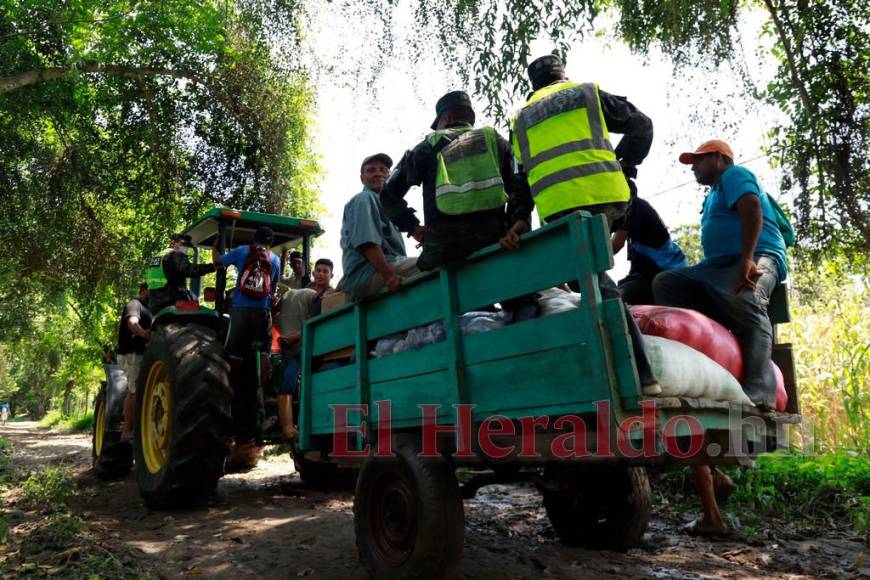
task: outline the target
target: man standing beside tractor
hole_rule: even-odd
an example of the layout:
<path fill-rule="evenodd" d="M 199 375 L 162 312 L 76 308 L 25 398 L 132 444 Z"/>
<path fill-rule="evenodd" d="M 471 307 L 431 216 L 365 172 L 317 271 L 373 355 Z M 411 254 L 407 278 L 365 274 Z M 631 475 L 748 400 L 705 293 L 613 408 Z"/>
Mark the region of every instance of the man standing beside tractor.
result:
<path fill-rule="evenodd" d="M 127 377 L 127 395 L 125 399 L 123 408 L 124 414 L 122 440 L 127 440 L 132 436 L 133 424 L 133 410 L 135 389 L 147 342 L 150 338 L 150 329 L 153 317 L 147 306 L 149 299 L 149 288 L 147 282 L 139 285 L 139 295 L 128 302 L 123 311 L 118 330 L 117 362 Z"/>
<path fill-rule="evenodd" d="M 273 239 L 273 229 L 263 225 L 255 231 L 253 244 L 240 246 L 221 256 L 217 248 L 213 249 L 212 261 L 215 267 L 235 267 L 238 273 L 233 298 L 225 352 L 230 365 L 230 378 L 234 393 L 233 400 L 233 410 L 235 445 L 227 462 L 227 471 L 239 471 L 253 468 L 259 460 L 261 448 L 257 441 L 261 434 L 262 395 L 256 380 L 257 341 L 262 349 L 271 344 L 272 310 L 277 284 L 280 279 L 280 260 L 271 250 Z"/>

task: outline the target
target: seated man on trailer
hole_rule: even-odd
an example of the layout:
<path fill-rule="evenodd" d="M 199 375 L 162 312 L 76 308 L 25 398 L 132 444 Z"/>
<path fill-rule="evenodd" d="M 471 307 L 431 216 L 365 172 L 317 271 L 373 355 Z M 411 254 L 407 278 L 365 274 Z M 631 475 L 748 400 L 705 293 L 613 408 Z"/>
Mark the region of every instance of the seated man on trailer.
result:
<path fill-rule="evenodd" d="M 772 328 L 767 312 L 769 299 L 776 286 L 786 275 L 786 237 L 793 238 L 793 231 L 775 201 L 765 193 L 754 174 L 745 168 L 734 165 L 734 155 L 730 147 L 720 139 L 704 142 L 696 151 L 680 154 L 679 161 L 690 166 L 699 184 L 711 187 L 702 204 L 701 239 L 705 259 L 695 266 L 662 272 L 653 280 L 653 293 L 657 304 L 696 310 L 718 321 L 734 333 L 741 345 L 744 365 L 743 389 L 760 410 L 771 410 L 775 404 L 775 376 L 771 366 Z M 732 492 L 734 485 L 729 478 L 705 465 L 693 467 L 704 516 L 688 525 L 687 532 L 699 535 L 715 535 L 728 532 L 720 512 L 716 497 Z"/>
<path fill-rule="evenodd" d="M 407 258 L 403 239 L 399 231 L 384 213 L 380 195 L 392 164 L 391 158 L 383 152 L 364 158 L 360 170 L 360 179 L 365 187 L 351 198 L 344 208 L 340 244 L 343 252 L 342 261 L 344 275 L 339 284 L 339 289 L 347 293 L 355 301 L 375 294 L 385 287 L 392 291 L 398 290 L 404 278 L 419 273 L 415 258 Z"/>

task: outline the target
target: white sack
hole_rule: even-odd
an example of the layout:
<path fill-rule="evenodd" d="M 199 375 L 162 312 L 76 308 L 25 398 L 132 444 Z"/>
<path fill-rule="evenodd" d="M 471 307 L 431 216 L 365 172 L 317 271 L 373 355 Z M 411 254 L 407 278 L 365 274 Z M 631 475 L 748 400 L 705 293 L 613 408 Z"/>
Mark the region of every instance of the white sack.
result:
<path fill-rule="evenodd" d="M 655 336 L 644 335 L 643 339 L 653 372 L 662 388 L 662 393 L 658 396 L 673 397 L 701 398 L 719 401 L 733 401 L 752 405 L 750 400 L 741 388 L 740 384 L 730 373 L 717 363 L 702 353 L 677 341 Z"/>
<path fill-rule="evenodd" d="M 579 308 L 581 296 L 579 293 L 570 292 L 566 292 L 557 288 L 550 288 L 537 292 L 537 298 L 540 309 L 540 316 L 546 316 Z"/>

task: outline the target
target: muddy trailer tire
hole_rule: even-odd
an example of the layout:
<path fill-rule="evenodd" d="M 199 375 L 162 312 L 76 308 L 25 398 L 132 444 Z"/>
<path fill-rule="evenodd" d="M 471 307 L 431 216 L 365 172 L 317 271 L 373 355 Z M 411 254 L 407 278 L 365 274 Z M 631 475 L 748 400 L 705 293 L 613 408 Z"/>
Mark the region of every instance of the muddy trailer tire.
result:
<path fill-rule="evenodd" d="M 131 471 L 133 464 L 133 454 L 131 441 L 120 441 L 120 432 L 109 429 L 111 409 L 108 407 L 105 387 L 102 387 L 94 403 L 92 435 L 92 465 L 94 472 L 98 478 L 106 480 L 118 479 L 125 476 Z"/>
<path fill-rule="evenodd" d="M 360 561 L 372 577 L 379 579 L 422 578 L 431 579 L 450 578 L 459 561 L 464 541 L 464 511 L 453 467 L 445 460 L 418 457 L 419 446 L 413 438 L 397 438 L 392 446 L 396 457 L 391 459 L 368 459 L 360 471 L 354 498 L 354 524 Z"/>
<path fill-rule="evenodd" d="M 651 490 L 645 468 L 639 467 L 605 466 L 573 466 L 548 470 L 550 479 L 561 481 L 563 485 L 558 489 L 543 489 L 543 503 L 549 519 L 561 541 L 568 546 L 623 551 L 639 545 L 647 528 L 651 507 Z"/>
<path fill-rule="evenodd" d="M 229 381 L 229 367 L 223 357 L 223 346 L 216 331 L 198 324 L 168 324 L 153 333 L 146 352 L 136 391 L 134 430 L 134 447 L 136 463 L 136 477 L 141 495 L 151 509 L 186 507 L 196 504 L 212 494 L 223 472 L 233 426 L 231 413 L 232 391 Z"/>

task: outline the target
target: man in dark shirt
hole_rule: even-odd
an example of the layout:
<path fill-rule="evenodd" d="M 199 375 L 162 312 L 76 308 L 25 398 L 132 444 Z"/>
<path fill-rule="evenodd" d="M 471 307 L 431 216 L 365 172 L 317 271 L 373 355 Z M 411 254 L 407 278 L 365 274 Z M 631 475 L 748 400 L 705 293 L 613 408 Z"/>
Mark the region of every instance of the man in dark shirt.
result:
<path fill-rule="evenodd" d="M 654 304 L 652 292 L 652 281 L 656 275 L 662 271 L 687 267 L 686 258 L 679 246 L 672 240 L 667 228 L 656 211 L 647 201 L 636 196 L 636 190 L 632 182 L 632 200 L 628 211 L 623 222 L 612 238 L 613 255 L 617 255 L 628 240 L 628 259 L 631 265 L 629 274 L 617 283 L 626 304 Z"/>
<path fill-rule="evenodd" d="M 191 236 L 177 232 L 171 237 L 170 247 L 171 251 L 162 258 L 162 267 L 166 280 L 165 286 L 152 292 L 151 301 L 152 310 L 156 312 L 163 308 L 174 305 L 177 300 L 193 300 L 194 298 L 187 288 L 186 279 L 201 276 L 216 271 L 213 263 L 194 264 L 187 258 L 186 247 L 191 245 Z"/>
<path fill-rule="evenodd" d="M 139 295 L 128 302 L 123 311 L 118 330 L 117 362 L 127 377 L 127 395 L 124 405 L 124 425 L 122 433 L 122 439 L 129 439 L 132 433 L 134 394 L 147 342 L 150 338 L 150 329 L 152 322 L 152 314 L 146 306 L 149 298 L 148 284 L 142 283 L 139 288 Z"/>
<path fill-rule="evenodd" d="M 517 231 L 528 231 L 533 203 L 528 188 L 518 187 L 513 178 L 512 154 L 508 142 L 489 127 L 474 129 L 475 114 L 468 95 L 460 90 L 443 95 L 436 105 L 436 118 L 431 127 L 435 131 L 405 154 L 382 189 L 380 196 L 384 211 L 398 229 L 411 235 L 423 246 L 416 266 L 422 270 L 429 270 L 463 259 L 475 251 L 498 241 L 508 227 L 514 226 Z M 423 184 L 424 226 L 404 199 L 410 188 Z"/>

